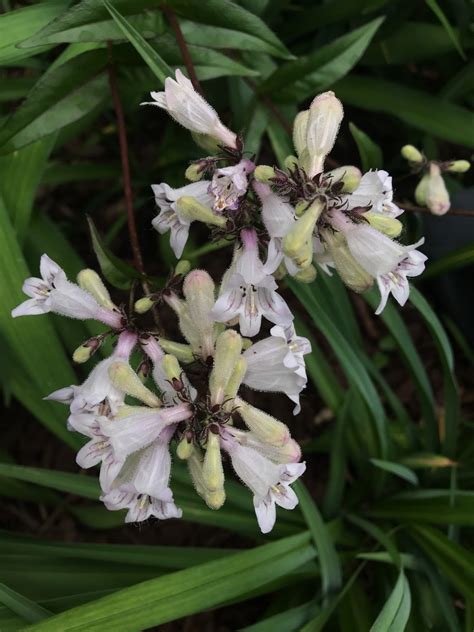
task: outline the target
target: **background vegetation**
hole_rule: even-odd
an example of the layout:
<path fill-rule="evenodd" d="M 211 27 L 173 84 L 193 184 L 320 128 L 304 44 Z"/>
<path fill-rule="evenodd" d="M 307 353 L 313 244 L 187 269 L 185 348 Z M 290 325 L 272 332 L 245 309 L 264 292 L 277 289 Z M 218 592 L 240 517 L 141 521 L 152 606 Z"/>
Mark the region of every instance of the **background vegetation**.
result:
<path fill-rule="evenodd" d="M 292 421 L 292 431 L 302 442 L 309 469 L 298 489 L 301 510 L 279 516 L 278 527 L 265 539 L 259 534 L 247 492 L 236 483 L 227 483 L 228 503 L 216 513 L 195 502 L 186 473 L 175 464 L 175 495 L 184 512 L 183 523 L 151 523 L 141 530 L 120 528 L 124 517 L 101 507 L 96 479 L 78 472 L 73 453 L 80 439 L 66 429 L 64 409 L 42 399 L 49 392 L 84 377 L 71 366 L 70 352 L 95 331 L 90 326 L 53 317 L 11 320 L 10 310 L 22 300 L 22 280 L 37 270 L 39 256 L 45 251 L 73 276 L 85 265 L 98 267 L 124 301 L 131 283 L 130 262 L 115 116 L 108 76 L 113 69 L 125 113 L 137 220 L 148 273 L 165 277 L 174 260 L 166 241 L 152 232 L 153 202 L 148 185 L 162 181 L 180 185 L 187 160 L 201 155 L 185 133 L 156 109 L 139 108 L 150 90 L 158 90 L 167 73 L 184 63 L 170 16 L 178 19 L 205 96 L 234 128 L 242 131 L 247 149 L 276 165 L 292 152 L 289 132 L 294 115 L 317 93 L 332 88 L 346 106 L 346 119 L 333 156 L 338 163 L 387 168 L 396 175 L 397 198 L 410 207 L 416 179 L 407 176 L 398 151 L 407 142 L 423 147 L 429 158 L 469 158 L 474 146 L 474 63 L 469 56 L 474 42 L 468 1 L 305 0 L 168 0 L 166 11 L 154 0 L 4 2 L 0 26 L 0 367 L 6 411 L 1 424 L 0 485 L 3 530 L 0 534 L 0 629 L 75 630 L 141 630 L 166 623 L 202 613 L 186 620 L 187 629 L 303 630 L 454 631 L 474 629 L 474 444 L 467 376 L 473 352 L 444 301 L 429 307 L 442 274 L 473 262 L 474 246 L 468 243 L 427 267 L 432 286 L 414 290 L 404 311 L 390 303 L 380 319 L 371 316 L 377 296 L 351 297 L 337 278 L 321 274 L 309 287 L 288 282 L 284 293 L 298 314 L 298 329 L 312 340 L 313 352 L 307 363 L 311 380 L 301 416 Z M 184 255 L 220 274 L 229 256 L 224 251 L 208 256 L 212 248 L 196 234 Z M 422 234 L 424 214 L 406 213 L 406 242 Z M 86 215 L 98 226 L 92 237 L 99 264 L 92 257 Z M 447 324 L 455 346 L 461 388 L 454 371 L 453 348 L 443 323 Z M 450 181 L 453 195 L 462 184 Z"/>

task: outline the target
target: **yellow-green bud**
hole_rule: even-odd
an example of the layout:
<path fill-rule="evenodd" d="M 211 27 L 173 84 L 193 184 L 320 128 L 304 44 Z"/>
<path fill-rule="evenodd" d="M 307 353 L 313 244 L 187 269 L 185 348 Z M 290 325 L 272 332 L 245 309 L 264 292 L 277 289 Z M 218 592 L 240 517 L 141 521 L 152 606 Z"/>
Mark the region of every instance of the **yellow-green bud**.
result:
<path fill-rule="evenodd" d="M 175 356 L 181 362 L 188 364 L 194 361 L 195 357 L 192 349 L 190 345 L 185 344 L 176 342 L 162 338 L 159 338 L 158 343 L 165 353 L 171 354 Z"/>
<path fill-rule="evenodd" d="M 209 386 L 211 397 L 211 405 L 222 404 L 224 400 L 226 388 L 242 351 L 242 338 L 235 330 L 229 329 L 219 335 L 216 342 L 215 349 L 214 365 L 209 378 Z"/>
<path fill-rule="evenodd" d="M 85 344 L 80 346 L 74 351 L 73 356 L 73 362 L 80 364 L 87 362 L 93 354 L 95 350 Z"/>
<path fill-rule="evenodd" d="M 296 204 L 295 208 L 295 212 L 298 217 L 300 217 L 307 210 L 311 203 L 305 200 L 301 200 Z"/>
<path fill-rule="evenodd" d="M 191 439 L 186 436 L 185 434 L 178 444 L 177 449 L 177 456 L 182 460 L 186 460 L 190 458 L 193 452 L 194 446 Z"/>
<path fill-rule="evenodd" d="M 224 505 L 226 497 L 225 492 L 226 491 L 222 488 L 216 491 L 206 493 L 205 498 L 206 503 L 210 509 L 217 510 Z"/>
<path fill-rule="evenodd" d="M 196 182 L 202 179 L 203 175 L 204 175 L 204 171 L 201 164 L 199 162 L 193 163 L 188 166 L 185 172 L 185 178 L 192 182 Z"/>
<path fill-rule="evenodd" d="M 332 245 L 329 236 L 325 234 L 325 240 L 337 270 L 342 280 L 349 288 L 358 293 L 361 293 L 367 290 L 372 286 L 374 279 L 368 272 L 364 270 L 350 252 L 347 244 L 341 243 Z"/>
<path fill-rule="evenodd" d="M 317 270 L 313 265 L 309 265 L 309 266 L 303 269 L 296 274 L 295 278 L 301 282 L 306 283 L 312 283 L 316 278 L 317 274 Z"/>
<path fill-rule="evenodd" d="M 287 426 L 270 415 L 251 405 L 239 398 L 235 398 L 235 405 L 238 406 L 238 412 L 249 429 L 263 442 L 275 446 L 284 446 L 290 439 L 290 434 Z"/>
<path fill-rule="evenodd" d="M 228 403 L 224 406 L 227 410 L 231 410 L 233 406 L 233 401 L 237 394 L 247 370 L 247 361 L 244 356 L 240 356 L 236 362 L 228 382 L 225 388 L 224 397 L 224 401 Z"/>
<path fill-rule="evenodd" d="M 175 274 L 178 275 L 186 275 L 191 269 L 191 262 L 185 259 L 181 259 L 183 260 L 178 261 L 175 267 Z"/>
<path fill-rule="evenodd" d="M 157 407 L 161 406 L 161 402 L 159 398 L 142 383 L 137 375 L 128 364 L 122 361 L 116 361 L 111 364 L 108 371 L 111 383 L 126 394 L 136 398 L 151 407 Z"/>
<path fill-rule="evenodd" d="M 147 312 L 154 306 L 155 302 L 151 297 L 147 296 L 139 299 L 135 302 L 134 307 L 135 312 L 142 314 Z"/>
<path fill-rule="evenodd" d="M 205 499 L 208 492 L 204 483 L 203 474 L 203 464 L 201 452 L 199 448 L 195 448 L 187 460 L 188 467 L 191 479 L 197 492 L 201 497 Z"/>
<path fill-rule="evenodd" d="M 253 341 L 249 338 L 242 338 L 242 350 L 244 351 L 250 347 L 251 345 L 252 347 Z"/>
<path fill-rule="evenodd" d="M 165 374 L 166 379 L 171 382 L 174 380 L 180 380 L 181 378 L 182 370 L 177 359 L 174 355 L 168 354 L 163 357 L 162 362 L 162 368 Z"/>
<path fill-rule="evenodd" d="M 471 165 L 469 161 L 465 160 L 457 160 L 452 162 L 446 167 L 446 171 L 456 173 L 463 173 L 467 172 L 470 168 Z"/>
<path fill-rule="evenodd" d="M 100 276 L 92 269 L 84 269 L 79 272 L 77 276 L 77 280 L 80 287 L 90 293 L 100 305 L 108 309 L 117 309 L 115 305 L 112 301 L 109 293 Z"/>
<path fill-rule="evenodd" d="M 182 216 L 190 221 L 198 221 L 221 227 L 225 227 L 226 223 L 226 218 L 222 216 L 214 214 L 211 208 L 205 206 L 196 199 L 191 196 L 183 196 L 178 199 L 176 203 Z"/>
<path fill-rule="evenodd" d="M 298 159 L 295 155 L 290 155 L 285 158 L 284 165 L 286 169 L 290 170 L 294 170 L 298 165 Z"/>
<path fill-rule="evenodd" d="M 361 171 L 356 166 L 347 165 L 335 169 L 325 173 L 325 177 L 331 177 L 333 183 L 339 181 L 343 181 L 343 187 L 340 192 L 350 193 L 356 190 L 359 185 L 362 175 Z"/>
<path fill-rule="evenodd" d="M 308 241 L 312 241 L 312 235 L 317 222 L 324 208 L 324 203 L 320 200 L 315 200 L 306 212 L 297 220 L 292 228 L 283 240 L 283 248 L 286 255 L 293 259 L 297 258 L 300 252 L 304 248 Z"/>
<path fill-rule="evenodd" d="M 257 181 L 262 183 L 269 184 L 271 183 L 271 179 L 275 177 L 275 171 L 273 167 L 266 165 L 258 165 L 254 171 L 254 176 Z"/>
<path fill-rule="evenodd" d="M 424 160 L 423 154 L 413 145 L 406 145 L 401 148 L 401 154 L 403 158 L 410 162 L 415 163 L 422 163 Z"/>
<path fill-rule="evenodd" d="M 421 206 L 426 206 L 426 190 L 428 181 L 430 176 L 427 172 L 420 180 L 415 190 L 415 199 L 417 203 Z"/>
<path fill-rule="evenodd" d="M 212 153 L 216 153 L 220 151 L 220 146 L 222 143 L 215 138 L 211 136 L 206 134 L 202 134 L 195 132 L 191 132 L 191 136 L 198 146 Z"/>
<path fill-rule="evenodd" d="M 293 143 L 297 153 L 299 157 L 306 148 L 306 137 L 309 115 L 309 110 L 305 110 L 298 113 L 294 119 L 293 128 Z"/>
<path fill-rule="evenodd" d="M 209 491 L 214 492 L 223 488 L 224 484 L 224 473 L 221 456 L 219 435 L 214 433 L 212 425 L 208 433 L 207 443 L 206 448 L 203 465 L 203 479 L 205 486 Z"/>
<path fill-rule="evenodd" d="M 363 213 L 364 220 L 365 218 L 370 224 L 370 225 L 384 234 L 392 238 L 398 237 L 401 233 L 404 225 L 398 220 L 383 214 L 371 211 Z"/>

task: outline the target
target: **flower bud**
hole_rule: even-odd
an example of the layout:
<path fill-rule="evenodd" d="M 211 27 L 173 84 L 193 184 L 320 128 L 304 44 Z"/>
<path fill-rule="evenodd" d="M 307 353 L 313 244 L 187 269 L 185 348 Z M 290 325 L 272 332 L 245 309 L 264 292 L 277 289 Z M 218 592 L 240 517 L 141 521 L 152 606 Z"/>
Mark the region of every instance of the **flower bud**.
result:
<path fill-rule="evenodd" d="M 203 463 L 202 456 L 201 452 L 199 448 L 195 448 L 190 455 L 187 460 L 188 468 L 190 476 L 197 493 L 203 498 L 205 499 L 206 495 L 208 492 L 204 483 L 203 474 Z"/>
<path fill-rule="evenodd" d="M 192 440 L 192 436 L 190 432 L 188 437 L 188 433 L 185 433 L 183 437 L 178 444 L 177 449 L 177 456 L 182 460 L 186 460 L 190 458 L 194 450 L 194 446 Z"/>
<path fill-rule="evenodd" d="M 92 269 L 84 269 L 79 272 L 77 276 L 77 280 L 80 287 L 90 293 L 101 306 L 111 310 L 118 309 L 112 301 L 109 293 L 100 276 Z"/>
<path fill-rule="evenodd" d="M 199 221 L 208 224 L 215 225 L 222 228 L 226 226 L 226 218 L 220 215 L 215 215 L 211 208 L 205 206 L 196 199 L 191 196 L 181 196 L 176 203 L 182 217 L 191 222 L 194 221 Z"/>
<path fill-rule="evenodd" d="M 102 339 L 98 337 L 92 337 L 85 342 L 76 349 L 73 354 L 73 361 L 79 364 L 87 362 L 97 350 L 101 345 Z"/>
<path fill-rule="evenodd" d="M 291 155 L 290 155 L 285 158 L 284 165 L 287 170 L 294 170 L 299 165 L 297 156 Z"/>
<path fill-rule="evenodd" d="M 457 160 L 452 162 L 447 166 L 445 170 L 449 172 L 456 173 L 463 173 L 467 172 L 470 168 L 471 165 L 469 161 L 465 160 Z"/>
<path fill-rule="evenodd" d="M 368 272 L 364 270 L 350 252 L 348 247 L 344 240 L 339 237 L 340 233 L 334 235 L 329 231 L 325 231 L 324 236 L 324 240 L 338 272 L 342 280 L 349 288 L 358 293 L 361 293 L 367 290 L 372 286 L 374 279 Z"/>
<path fill-rule="evenodd" d="M 137 374 L 139 378 L 142 383 L 145 383 L 151 371 L 151 364 L 149 359 L 148 358 L 144 358 L 141 362 L 137 369 Z"/>
<path fill-rule="evenodd" d="M 424 162 L 424 158 L 421 152 L 417 148 L 412 145 L 406 145 L 402 147 L 401 152 L 402 157 L 403 157 L 410 162 L 415 163 L 420 163 Z"/>
<path fill-rule="evenodd" d="M 142 314 L 147 312 L 154 306 L 155 302 L 150 296 L 146 296 L 141 298 L 135 302 L 134 307 L 135 312 Z"/>
<path fill-rule="evenodd" d="M 209 386 L 212 405 L 223 403 L 226 389 L 242 350 L 242 338 L 235 330 L 229 329 L 219 335 L 216 342 L 215 349 L 214 365 L 209 378 Z"/>
<path fill-rule="evenodd" d="M 196 182 L 202 179 L 204 173 L 203 164 L 200 162 L 190 163 L 185 172 L 185 178 L 192 182 Z"/>
<path fill-rule="evenodd" d="M 335 141 L 343 116 L 343 108 L 341 102 L 337 99 L 332 91 L 328 91 L 317 96 L 312 102 L 310 107 L 306 135 L 306 145 L 310 157 L 309 176 L 313 177 L 322 171 L 325 158 L 333 148 Z"/>
<path fill-rule="evenodd" d="M 307 200 L 301 200 L 296 204 L 295 208 L 295 212 L 298 217 L 299 217 L 309 208 L 310 204 Z"/>
<path fill-rule="evenodd" d="M 189 272 L 191 268 L 191 264 L 188 260 L 184 259 L 178 261 L 175 267 L 175 275 L 180 275 L 184 276 L 185 275 Z"/>
<path fill-rule="evenodd" d="M 401 233 L 404 225 L 398 220 L 378 212 L 369 211 L 362 214 L 364 219 L 368 221 L 372 227 L 378 230 L 384 234 L 392 238 L 398 237 Z"/>
<path fill-rule="evenodd" d="M 182 370 L 177 359 L 174 355 L 168 354 L 163 357 L 161 366 L 164 372 L 166 379 L 172 383 L 176 380 L 181 381 Z"/>
<path fill-rule="evenodd" d="M 290 439 L 290 434 L 287 426 L 270 415 L 251 405 L 239 398 L 235 398 L 235 405 L 238 406 L 238 412 L 249 429 L 255 436 L 263 442 L 276 446 L 284 446 Z"/>
<path fill-rule="evenodd" d="M 314 229 L 324 207 L 324 203 L 320 200 L 315 200 L 309 208 L 296 222 L 284 239 L 283 244 L 283 249 L 286 255 L 293 259 L 297 259 L 308 242 L 311 242 Z M 311 264 L 312 256 L 311 256 L 307 265 Z"/>
<path fill-rule="evenodd" d="M 137 375 L 127 363 L 118 361 L 111 364 L 108 371 L 109 377 L 114 386 L 126 394 L 138 399 L 147 405 L 153 407 L 157 407 L 161 406 L 161 401 L 154 393 L 144 386 Z"/>
<path fill-rule="evenodd" d="M 310 265 L 305 268 L 299 271 L 295 276 L 298 281 L 305 283 L 312 283 L 316 279 L 317 273 L 317 269 L 312 265 Z"/>
<path fill-rule="evenodd" d="M 163 350 L 166 353 L 174 355 L 181 363 L 188 364 L 194 361 L 195 357 L 192 349 L 190 345 L 185 344 L 176 342 L 162 338 L 159 338 L 158 342 L 160 346 Z"/>
<path fill-rule="evenodd" d="M 247 370 L 247 361 L 244 356 L 240 356 L 236 362 L 226 387 L 225 388 L 224 396 L 225 408 L 230 411 L 233 406 L 233 401 L 237 394 Z"/>
<path fill-rule="evenodd" d="M 340 167 L 325 173 L 326 178 L 330 177 L 333 185 L 337 182 L 342 181 L 343 187 L 340 192 L 345 193 L 352 193 L 359 185 L 362 175 L 361 171 L 355 166 L 348 165 Z"/>
<path fill-rule="evenodd" d="M 257 181 L 262 183 L 269 184 L 271 183 L 271 179 L 275 177 L 275 171 L 273 167 L 266 165 L 260 165 L 255 168 L 254 172 L 254 176 Z"/>
<path fill-rule="evenodd" d="M 186 304 L 190 322 L 190 326 L 196 331 L 199 341 L 199 348 L 194 350 L 200 353 L 201 357 L 205 359 L 213 355 L 214 347 L 214 321 L 210 314 L 215 301 L 215 285 L 209 274 L 203 270 L 194 270 L 185 277 L 183 285 L 183 293 L 186 299 Z"/>
<path fill-rule="evenodd" d="M 306 138 L 309 116 L 309 110 L 305 110 L 298 113 L 294 119 L 293 128 L 293 143 L 297 153 L 299 157 L 306 148 Z"/>
<path fill-rule="evenodd" d="M 223 506 L 225 502 L 226 498 L 225 490 L 222 488 L 216 491 L 206 493 L 205 498 L 206 503 L 210 509 L 216 510 Z"/>
<path fill-rule="evenodd" d="M 191 135 L 196 144 L 200 147 L 211 153 L 216 153 L 220 151 L 221 142 L 217 139 L 210 135 L 195 132 L 191 132 Z"/>
<path fill-rule="evenodd" d="M 426 206 L 430 209 L 433 214 L 438 215 L 443 215 L 450 209 L 450 198 L 439 166 L 435 163 L 431 163 L 429 172 L 424 191 L 425 201 Z"/>
<path fill-rule="evenodd" d="M 220 440 L 217 426 L 214 430 L 214 425 L 211 425 L 209 429 L 206 448 L 203 465 L 203 479 L 205 486 L 209 491 L 214 492 L 221 490 L 224 485 L 224 474 L 220 446 Z"/>

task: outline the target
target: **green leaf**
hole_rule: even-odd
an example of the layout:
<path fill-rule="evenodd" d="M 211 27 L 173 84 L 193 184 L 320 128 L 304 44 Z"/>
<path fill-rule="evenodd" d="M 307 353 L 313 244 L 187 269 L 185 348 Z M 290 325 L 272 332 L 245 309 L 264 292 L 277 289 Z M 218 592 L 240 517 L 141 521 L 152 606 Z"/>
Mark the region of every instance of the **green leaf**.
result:
<path fill-rule="evenodd" d="M 377 459 L 370 459 L 371 463 L 383 470 L 391 473 L 409 482 L 414 485 L 418 485 L 419 481 L 417 476 L 412 470 L 405 466 L 400 464 L 389 461 L 385 461 Z"/>
<path fill-rule="evenodd" d="M 474 264 L 474 242 L 472 242 L 455 250 L 431 263 L 429 263 L 423 275 L 423 280 L 435 277 L 448 271 L 461 268 L 470 265 Z"/>
<path fill-rule="evenodd" d="M 142 275 L 136 270 L 114 255 L 104 243 L 91 218 L 87 217 L 92 241 L 93 248 L 100 266 L 102 274 L 111 285 L 120 289 L 126 289 L 130 288 L 133 279 L 141 279 Z"/>
<path fill-rule="evenodd" d="M 181 23 L 181 28 L 186 41 L 188 44 L 226 50 L 231 49 L 258 52 L 272 54 L 274 50 L 273 46 L 260 38 L 237 30 L 233 30 L 229 28 L 221 28 L 214 26 L 207 26 L 203 24 L 198 24 L 184 19 Z"/>
<path fill-rule="evenodd" d="M 347 459 L 346 457 L 347 427 L 350 417 L 350 408 L 353 393 L 350 390 L 346 395 L 343 403 L 337 415 L 333 438 L 331 444 L 330 462 L 329 471 L 329 478 L 325 493 L 323 505 L 325 515 L 331 517 L 336 515 L 342 505 L 346 476 Z"/>
<path fill-rule="evenodd" d="M 410 613 L 411 605 L 411 597 L 409 585 L 405 575 L 402 570 L 399 575 L 398 579 L 392 592 L 371 628 L 369 632 L 404 632 Z"/>
<path fill-rule="evenodd" d="M 0 65 L 13 64 L 18 64 L 22 59 L 29 58 L 37 54 L 48 50 L 49 46 L 45 46 L 43 42 L 38 42 L 38 45 L 33 49 L 26 51 L 20 49 L 16 46 L 38 30 L 42 28 L 63 11 L 71 4 L 70 0 L 48 0 L 30 6 L 26 6 L 16 10 L 7 12 L 0 16 L 0 30 L 2 37 L 0 44 Z"/>
<path fill-rule="evenodd" d="M 323 593 L 327 595 L 338 590 L 340 588 L 342 580 L 342 573 L 340 564 L 333 541 L 330 535 L 319 511 L 314 501 L 304 485 L 301 481 L 297 481 L 293 487 L 297 494 L 300 502 L 300 507 L 317 550 L 322 582 Z"/>
<path fill-rule="evenodd" d="M 404 521 L 413 523 L 449 525 L 450 524 L 470 526 L 474 526 L 474 494 L 471 492 L 457 491 L 453 500 L 450 490 L 419 490 L 421 491 L 400 494 L 375 504 L 367 513 L 371 516 L 385 519 L 390 518 L 399 522 Z"/>
<path fill-rule="evenodd" d="M 85 116 L 104 102 L 108 93 L 108 87 L 105 75 L 94 76 L 105 66 L 106 60 L 104 51 L 92 51 L 78 56 L 58 66 L 51 67 L 38 81 L 25 100 L 4 124 L 0 129 L 0 153 L 9 153 L 56 131 Z"/>
<path fill-rule="evenodd" d="M 0 602 L 6 606 L 12 611 L 21 617 L 25 621 L 29 623 L 35 623 L 48 618 L 54 614 L 31 600 L 13 590 L 4 584 L 0 582 Z"/>
<path fill-rule="evenodd" d="M 458 35 L 453 28 L 449 22 L 442 9 L 438 4 L 437 0 L 425 0 L 426 3 L 436 16 L 445 30 L 463 60 L 466 60 L 466 56 L 462 48 Z"/>
<path fill-rule="evenodd" d="M 299 102 L 312 95 L 327 88 L 347 74 L 360 58 L 383 21 L 383 18 L 378 18 L 351 32 L 339 38 L 308 55 L 304 56 L 277 69 L 259 88 L 259 92 L 266 94 L 272 93 L 282 100 L 295 101 Z"/>
<path fill-rule="evenodd" d="M 134 47 L 155 75 L 163 85 L 167 76 L 173 76 L 173 71 L 161 57 L 141 35 L 107 0 L 104 0 L 104 4 L 119 28 Z"/>
<path fill-rule="evenodd" d="M 315 551 L 309 544 L 309 534 L 304 533 L 211 562 L 135 585 L 98 600 L 57 615 L 46 622 L 33 625 L 30 630 L 60 630 L 64 632 L 72 630 L 87 630 L 91 632 L 103 632 L 105 620 L 109 628 L 118 627 L 132 632 L 155 626 L 241 598 L 252 590 L 263 591 L 270 582 L 289 573 L 314 557 Z"/>
<path fill-rule="evenodd" d="M 383 112 L 400 119 L 415 128 L 439 138 L 474 149 L 474 114 L 468 110 L 440 99 L 425 92 L 393 82 L 373 77 L 351 74 L 335 84 L 332 88 L 340 99 L 347 104 L 369 111 Z"/>
<path fill-rule="evenodd" d="M 97 500 L 101 493 L 100 487 L 97 479 L 87 476 L 53 470 L 0 463 L 0 476 L 10 477 L 16 479 L 44 486 L 52 489 L 77 495 L 86 498 Z"/>
<path fill-rule="evenodd" d="M 314 601 L 310 601 L 298 606 L 287 609 L 279 613 L 264 619 L 252 625 L 240 629 L 239 632 L 274 632 L 278 631 L 291 632 L 297 632 L 310 617 L 314 617 L 318 609 Z"/>
<path fill-rule="evenodd" d="M 349 127 L 351 133 L 357 145 L 359 153 L 361 159 L 362 171 L 365 172 L 371 169 L 379 169 L 383 167 L 383 156 L 381 148 L 364 132 L 357 127 L 354 123 L 350 122 Z"/>
<path fill-rule="evenodd" d="M 293 59 L 292 55 L 278 38 L 260 18 L 242 7 L 229 0 L 208 0 L 199 3 L 192 0 L 169 0 L 166 4 L 181 16 L 202 24 L 240 31 L 266 42 L 269 52 L 275 56 L 287 59 Z"/>

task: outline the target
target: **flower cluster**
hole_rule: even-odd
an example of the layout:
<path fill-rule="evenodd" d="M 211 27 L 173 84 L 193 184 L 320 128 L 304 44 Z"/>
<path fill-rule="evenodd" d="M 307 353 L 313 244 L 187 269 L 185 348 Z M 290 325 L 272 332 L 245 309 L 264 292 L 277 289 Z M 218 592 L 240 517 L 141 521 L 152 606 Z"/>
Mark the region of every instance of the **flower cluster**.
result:
<path fill-rule="evenodd" d="M 23 290 L 30 298 L 13 310 L 13 317 L 51 312 L 74 318 L 98 320 L 109 328 L 80 345 L 72 357 L 77 362 L 86 362 L 108 338 L 115 342 L 112 354 L 100 360 L 81 385 L 70 385 L 47 396 L 69 406 L 68 427 L 88 438 L 76 457 L 81 468 L 100 466 L 101 499 L 109 510 L 127 509 L 126 521 L 141 521 L 153 516 L 160 519 L 182 516 L 170 488 L 172 452 L 186 463 L 195 488 L 210 508 L 219 509 L 225 501 L 225 472 L 231 468 L 252 493 L 257 520 L 263 533 L 270 532 L 276 520 L 276 505 L 292 510 L 299 502 L 290 485 L 306 470 L 300 450 L 287 425 L 248 401 L 251 390 L 285 394 L 294 404 L 293 414 L 300 412 L 300 395 L 307 382 L 304 356 L 312 351 L 308 340 L 296 334 L 291 310 L 278 291 L 277 280 L 288 274 L 302 282 L 312 282 L 318 267 L 330 275 L 334 268 L 348 287 L 360 293 L 377 281 L 381 296 L 377 314 L 383 309 L 390 293 L 403 305 L 409 294 L 408 278 L 422 273 L 426 257 L 416 249 L 422 242 L 405 247 L 396 240 L 403 228 L 397 217 L 403 212 L 394 204 L 391 178 L 385 170 L 362 173 L 352 165 L 325 172 L 325 160 L 334 144 L 343 115 L 342 105 L 331 91 L 316 97 L 308 110 L 298 113 L 294 123 L 294 144 L 297 156 L 288 156 L 285 169 L 259 164 L 244 156 L 242 140 L 221 122 L 216 112 L 193 88 L 191 83 L 178 69 L 176 79 L 166 78 L 164 92 L 152 93 L 153 103 L 191 131 L 195 140 L 213 154 L 192 163 L 185 172 L 191 183 L 175 190 L 166 183 L 151 186 L 160 212 L 152 223 L 161 234 L 171 232 L 171 245 L 177 258 L 182 256 L 193 221 L 207 224 L 214 239 L 226 239 L 233 248 L 232 259 L 218 286 L 205 270 L 191 270 L 188 261 L 179 261 L 167 284 L 135 302 L 135 315 L 113 302 L 105 285 L 93 270 L 81 270 L 75 285 L 46 254 L 40 259 L 41 278 L 26 279 Z M 164 330 L 140 324 L 140 315 L 156 307 L 173 310 L 183 339 L 166 338 Z M 268 336 L 251 340 L 261 332 L 263 318 L 272 323 Z"/>

